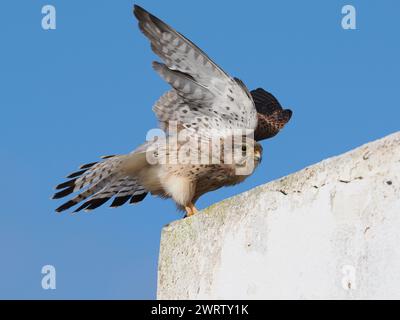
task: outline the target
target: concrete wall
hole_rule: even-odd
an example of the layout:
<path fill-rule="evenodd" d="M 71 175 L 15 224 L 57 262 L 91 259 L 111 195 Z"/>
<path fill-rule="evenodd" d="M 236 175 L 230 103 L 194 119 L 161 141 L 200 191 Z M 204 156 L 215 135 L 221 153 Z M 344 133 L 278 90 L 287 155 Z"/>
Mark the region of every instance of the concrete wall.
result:
<path fill-rule="evenodd" d="M 339 299 L 400 298 L 400 132 L 336 157 L 331 158 L 281 179 L 261 186 L 212 206 L 193 217 L 175 222 L 163 228 L 159 260 L 158 299 Z"/>

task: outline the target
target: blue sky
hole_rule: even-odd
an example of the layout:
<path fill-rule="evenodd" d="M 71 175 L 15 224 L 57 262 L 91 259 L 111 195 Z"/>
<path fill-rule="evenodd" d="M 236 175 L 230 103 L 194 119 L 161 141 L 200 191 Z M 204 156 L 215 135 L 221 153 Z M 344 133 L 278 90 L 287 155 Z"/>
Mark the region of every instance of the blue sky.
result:
<path fill-rule="evenodd" d="M 82 163 L 95 161 L 99 155 L 129 152 L 143 142 L 147 131 L 157 125 L 151 106 L 168 87 L 151 68 L 151 61 L 157 59 L 150 49 L 148 41 L 138 30 L 132 11 L 133 1 L 85 1 L 57 0 L 37 1 L 7 0 L 0 3 L 0 134 L 1 138 L 0 159 L 2 167 L 0 226 L 0 298 L 75 299 L 98 298 L 155 299 L 157 263 L 161 229 L 164 225 L 181 217 L 172 202 L 148 197 L 140 205 L 111 209 L 103 206 L 89 214 L 55 214 L 54 209 L 62 202 L 49 200 L 55 185 Z M 281 1 L 142 1 L 138 3 L 173 26 L 203 49 L 227 72 L 242 79 L 249 88 L 263 87 L 277 96 L 283 105 L 292 109 L 294 114 L 290 123 L 276 138 L 264 142 L 264 160 L 254 175 L 241 185 L 216 191 L 201 198 L 197 207 L 202 208 L 228 197 L 301 169 L 328 157 L 342 153 L 362 144 L 399 130 L 400 21 L 398 17 L 399 1 Z M 41 27 L 41 7 L 46 4 L 55 5 L 57 12 L 57 30 L 44 31 Z M 342 30 L 341 25 L 341 7 L 346 4 L 353 4 L 357 11 L 357 30 Z M 55 265 L 57 273 L 57 290 L 43 290 L 41 286 L 41 267 L 47 264 Z"/>

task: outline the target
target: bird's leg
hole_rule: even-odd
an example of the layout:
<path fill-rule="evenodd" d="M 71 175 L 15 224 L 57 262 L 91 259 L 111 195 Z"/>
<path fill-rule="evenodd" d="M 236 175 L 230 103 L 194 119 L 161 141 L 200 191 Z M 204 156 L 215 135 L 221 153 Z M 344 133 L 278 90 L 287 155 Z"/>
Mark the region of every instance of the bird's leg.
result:
<path fill-rule="evenodd" d="M 198 211 L 195 207 L 193 203 L 189 203 L 189 205 L 187 206 L 185 206 L 186 213 L 186 217 L 192 216 L 193 215 L 197 213 L 198 213 Z"/>
<path fill-rule="evenodd" d="M 193 203 L 189 203 L 191 204 L 189 205 L 193 213 L 194 214 L 198 213 L 198 211 L 196 207 L 195 207 Z"/>
<path fill-rule="evenodd" d="M 193 213 L 190 207 L 189 206 L 185 206 L 186 213 L 185 218 L 193 215 Z"/>

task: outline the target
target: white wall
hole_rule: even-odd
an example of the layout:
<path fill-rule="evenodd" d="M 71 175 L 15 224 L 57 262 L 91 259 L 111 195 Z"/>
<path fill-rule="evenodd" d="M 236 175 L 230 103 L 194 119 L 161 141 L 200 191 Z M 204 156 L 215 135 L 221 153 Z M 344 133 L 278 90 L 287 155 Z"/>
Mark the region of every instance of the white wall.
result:
<path fill-rule="evenodd" d="M 340 156 L 329 159 L 279 180 L 269 183 L 217 204 L 192 217 L 172 223 L 163 229 L 159 263 L 158 299 L 321 299 L 400 298 L 400 132 L 368 144 Z"/>

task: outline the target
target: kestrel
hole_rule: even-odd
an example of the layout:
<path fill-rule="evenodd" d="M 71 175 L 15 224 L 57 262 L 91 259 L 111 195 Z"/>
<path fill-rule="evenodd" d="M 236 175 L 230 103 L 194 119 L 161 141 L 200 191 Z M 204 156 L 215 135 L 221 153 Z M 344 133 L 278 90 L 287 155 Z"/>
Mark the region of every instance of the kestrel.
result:
<path fill-rule="evenodd" d="M 153 67 L 165 81 L 171 85 L 172 89 L 164 94 L 155 104 L 153 109 L 165 134 L 145 143 L 129 154 L 102 157 L 101 161 L 82 165 L 78 171 L 69 175 L 67 181 L 58 185 L 53 198 L 58 199 L 76 192 L 74 197 L 55 210 L 61 212 L 83 202 L 74 212 L 82 210 L 88 211 L 97 208 L 112 198 L 111 207 L 118 207 L 127 202 L 134 203 L 142 201 L 148 193 L 165 198 L 172 198 L 177 205 L 178 209 L 185 210 L 187 217 L 197 212 L 194 205 L 198 198 L 208 192 L 225 186 L 234 185 L 241 182 L 251 175 L 261 160 L 262 148 L 258 141 L 272 137 L 277 134 L 290 119 L 292 114 L 290 110 L 284 110 L 273 95 L 260 88 L 250 92 L 242 81 L 227 74 L 193 43 L 162 21 L 139 6 L 134 5 L 134 14 L 139 23 L 139 28 L 150 41 L 152 50 L 160 57 L 163 63 L 153 62 Z"/>

